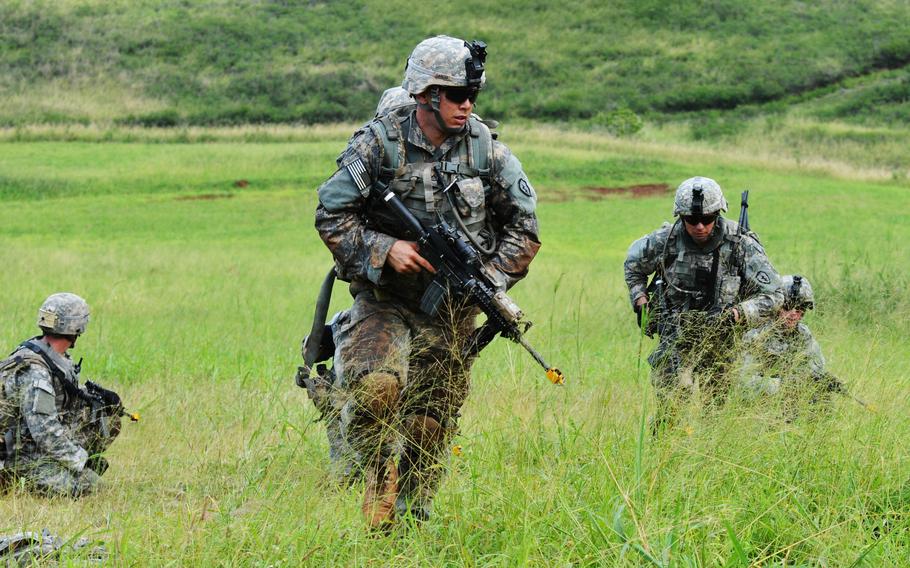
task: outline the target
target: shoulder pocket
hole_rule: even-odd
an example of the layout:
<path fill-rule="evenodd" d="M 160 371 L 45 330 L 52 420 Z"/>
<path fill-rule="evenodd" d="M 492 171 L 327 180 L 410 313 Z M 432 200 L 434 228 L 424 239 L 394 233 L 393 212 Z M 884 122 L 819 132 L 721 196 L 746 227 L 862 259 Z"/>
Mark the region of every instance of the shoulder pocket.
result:
<path fill-rule="evenodd" d="M 37 414 L 48 415 L 52 415 L 57 412 L 56 403 L 56 398 L 54 390 L 50 382 L 45 379 L 38 379 L 33 383 L 34 393 L 34 398 L 32 406 L 32 411 Z"/>

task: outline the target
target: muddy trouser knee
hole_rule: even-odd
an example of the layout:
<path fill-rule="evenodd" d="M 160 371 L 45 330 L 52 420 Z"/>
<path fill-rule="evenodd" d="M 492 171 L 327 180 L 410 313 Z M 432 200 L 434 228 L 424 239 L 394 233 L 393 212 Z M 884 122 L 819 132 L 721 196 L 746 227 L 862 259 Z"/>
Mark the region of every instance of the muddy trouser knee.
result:
<path fill-rule="evenodd" d="M 335 360 L 336 389 L 340 396 L 338 430 L 343 451 L 348 451 L 361 468 L 374 467 L 397 453 L 398 443 L 398 417 L 401 389 L 407 375 L 407 358 L 410 341 L 410 329 L 393 305 L 377 301 L 368 294 L 359 294 L 349 312 L 349 321 L 340 328 L 335 338 L 336 344 Z"/>
<path fill-rule="evenodd" d="M 448 443 L 457 430 L 456 418 L 468 392 L 470 362 L 463 362 L 444 351 L 435 356 L 423 357 L 423 361 L 412 364 L 409 383 L 404 394 L 405 416 L 402 421 L 403 447 L 399 468 L 399 496 L 395 506 L 401 514 L 409 511 L 420 519 L 428 518 L 432 500 L 444 473 L 443 461 L 447 453 Z"/>

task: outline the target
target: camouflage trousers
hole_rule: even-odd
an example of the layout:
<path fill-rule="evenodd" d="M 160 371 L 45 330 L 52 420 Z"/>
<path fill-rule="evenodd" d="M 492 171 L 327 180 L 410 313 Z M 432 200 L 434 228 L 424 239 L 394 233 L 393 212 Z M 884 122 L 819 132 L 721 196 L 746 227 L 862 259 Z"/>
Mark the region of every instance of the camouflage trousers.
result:
<path fill-rule="evenodd" d="M 110 445 L 120 430 L 120 416 L 104 418 L 106 435 L 101 435 L 99 421 L 87 418 L 72 425 L 75 442 L 89 453 L 90 459 L 81 472 L 75 472 L 53 459 L 39 449 L 33 441 L 26 442 L 6 464 L 6 468 L 2 470 L 4 482 L 9 485 L 21 480 L 27 489 L 48 496 L 57 496 L 78 497 L 90 494 L 97 490 L 101 482 L 101 476 L 107 467 L 107 462 L 100 456 Z"/>
<path fill-rule="evenodd" d="M 397 301 L 380 301 L 368 290 L 357 295 L 345 321 L 340 322 L 335 337 L 334 371 L 336 376 L 334 406 L 338 409 L 337 428 L 329 424 L 330 439 L 335 436 L 338 442 L 334 450 L 344 452 L 359 471 L 377 466 L 389 459 L 398 460 L 399 496 L 396 505 L 400 512 L 418 510 L 428 514 L 431 500 L 441 478 L 442 468 L 441 462 L 448 441 L 455 432 L 458 413 L 469 391 L 469 369 L 472 361 L 460 358 L 461 347 L 474 329 L 477 311 L 473 309 L 444 310 L 445 316 L 432 318 Z"/>
<path fill-rule="evenodd" d="M 655 389 L 658 405 L 654 426 L 659 427 L 673 422 L 678 405 L 697 393 L 708 404 L 722 404 L 730 390 L 729 372 L 735 359 L 736 330 L 729 326 L 714 326 L 700 314 L 693 314 L 689 317 L 683 313 L 676 323 L 662 328 L 659 344 L 647 359 L 651 367 L 651 382 Z"/>
<path fill-rule="evenodd" d="M 13 468 L 8 471 L 8 482 L 13 483 L 18 479 L 23 481 L 26 488 L 37 493 L 50 496 L 78 497 L 92 493 L 97 489 L 101 481 L 101 477 L 94 471 L 87 467 L 77 473 L 64 467 L 60 463 L 38 456 L 31 456 L 19 454 L 19 459 Z"/>

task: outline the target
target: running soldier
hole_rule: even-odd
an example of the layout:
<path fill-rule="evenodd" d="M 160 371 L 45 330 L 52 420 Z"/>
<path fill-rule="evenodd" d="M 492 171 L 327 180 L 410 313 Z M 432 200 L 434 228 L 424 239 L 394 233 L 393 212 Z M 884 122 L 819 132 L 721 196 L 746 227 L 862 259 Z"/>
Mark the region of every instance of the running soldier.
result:
<path fill-rule="evenodd" d="M 428 519 L 431 501 L 440 479 L 441 461 L 468 390 L 471 361 L 460 358 L 461 347 L 475 328 L 476 307 L 448 305 L 433 318 L 420 310 L 420 301 L 435 272 L 399 219 L 376 196 L 375 189 L 389 187 L 415 216 L 429 226 L 441 217 L 481 254 L 486 272 L 504 290 L 523 278 L 540 246 L 535 209 L 537 197 L 520 164 L 506 146 L 496 141 L 488 127 L 471 115 L 485 78 L 486 45 L 439 35 L 419 43 L 409 58 L 402 87 L 417 104 L 406 112 L 386 112 L 356 132 L 338 160 L 338 170 L 320 187 L 315 227 L 335 258 L 338 277 L 349 282 L 354 304 L 333 324 L 335 389 L 339 399 L 341 445 L 353 456 L 366 481 L 362 511 L 370 527 L 379 527 L 406 513 L 418 520 Z"/>

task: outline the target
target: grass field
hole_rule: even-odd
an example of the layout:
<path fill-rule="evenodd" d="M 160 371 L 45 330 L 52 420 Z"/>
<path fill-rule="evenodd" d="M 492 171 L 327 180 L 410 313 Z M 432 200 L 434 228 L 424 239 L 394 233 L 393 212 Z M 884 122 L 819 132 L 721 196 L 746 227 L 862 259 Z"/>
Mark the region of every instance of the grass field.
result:
<path fill-rule="evenodd" d="M 435 502 L 435 518 L 421 528 L 381 537 L 367 535 L 359 516 L 360 491 L 337 490 L 328 479 L 325 432 L 305 394 L 293 384 L 300 340 L 310 323 L 316 289 L 331 260 L 312 227 L 316 185 L 331 172 L 351 126 L 312 129 L 141 131 L 4 132 L 0 144 L 0 260 L 0 340 L 10 349 L 32 333 L 36 308 L 49 293 L 68 289 L 84 296 L 93 308 L 92 322 L 75 353 L 85 357 L 84 375 L 116 389 L 143 420 L 127 426 L 111 450 L 105 490 L 81 501 L 36 499 L 17 489 L 0 499 L 0 534 L 46 527 L 64 536 L 83 534 L 106 542 L 114 564 L 132 565 L 595 566 L 899 566 L 910 556 L 910 488 L 907 337 L 910 333 L 910 200 L 906 181 L 872 160 L 808 162 L 797 157 L 704 145 L 674 145 L 659 134 L 631 141 L 548 128 L 504 128 L 503 138 L 522 160 L 539 193 L 543 249 L 513 296 L 536 323 L 528 338 L 569 376 L 564 389 L 551 386 L 523 351 L 498 339 L 480 356 L 457 440 L 465 452 L 449 459 L 450 471 Z M 874 414 L 843 398 L 820 420 L 785 424 L 772 405 L 730 405 L 708 417 L 694 412 L 679 429 L 655 441 L 643 429 L 654 402 L 643 359 L 653 342 L 640 340 L 622 280 L 621 265 L 630 242 L 671 217 L 671 192 L 639 199 L 593 190 L 644 184 L 675 184 L 692 175 L 709 175 L 723 184 L 736 216 L 739 190 L 751 189 L 750 218 L 779 271 L 807 274 L 816 289 L 818 308 L 808 318 L 833 371 L 876 407 Z M 334 302 L 340 309 L 350 300 L 339 286 Z"/>

